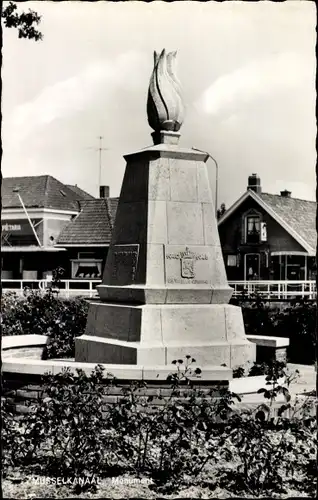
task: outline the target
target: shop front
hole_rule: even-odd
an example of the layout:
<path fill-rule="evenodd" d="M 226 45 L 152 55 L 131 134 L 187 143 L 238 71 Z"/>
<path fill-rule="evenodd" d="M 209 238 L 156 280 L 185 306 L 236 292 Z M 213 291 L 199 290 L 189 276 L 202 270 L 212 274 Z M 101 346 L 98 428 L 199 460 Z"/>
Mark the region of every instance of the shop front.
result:
<path fill-rule="evenodd" d="M 20 218 L 13 218 L 2 220 L 1 249 L 1 280 L 35 280 L 42 279 L 51 274 L 53 269 L 63 264 L 63 254 L 66 250 L 61 248 L 57 249 L 51 244 L 43 245 L 49 239 L 45 233 L 45 227 L 47 224 L 45 218 L 46 213 L 43 216 L 30 219 L 25 216 Z"/>
<path fill-rule="evenodd" d="M 286 280 L 299 281 L 314 280 L 316 276 L 316 269 L 315 256 L 311 256 L 304 252 L 288 252 L 280 251 L 271 253 L 271 279 L 275 280 L 288 281 Z"/>

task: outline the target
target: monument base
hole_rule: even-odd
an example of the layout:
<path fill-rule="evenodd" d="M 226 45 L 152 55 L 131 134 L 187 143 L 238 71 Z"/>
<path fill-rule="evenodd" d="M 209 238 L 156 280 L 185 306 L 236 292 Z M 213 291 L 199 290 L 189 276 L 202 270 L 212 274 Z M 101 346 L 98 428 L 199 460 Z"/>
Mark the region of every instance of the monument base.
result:
<path fill-rule="evenodd" d="M 170 365 L 174 359 L 183 359 L 187 354 L 196 359 L 197 364 L 201 367 L 214 365 L 218 366 L 225 365 L 230 368 L 245 364 L 248 361 L 253 362 L 256 358 L 256 346 L 247 340 L 245 334 L 241 308 L 232 305 L 222 304 L 145 304 L 141 305 L 92 302 L 89 309 L 86 332 L 75 340 L 75 361 L 94 363 L 141 365 Z"/>

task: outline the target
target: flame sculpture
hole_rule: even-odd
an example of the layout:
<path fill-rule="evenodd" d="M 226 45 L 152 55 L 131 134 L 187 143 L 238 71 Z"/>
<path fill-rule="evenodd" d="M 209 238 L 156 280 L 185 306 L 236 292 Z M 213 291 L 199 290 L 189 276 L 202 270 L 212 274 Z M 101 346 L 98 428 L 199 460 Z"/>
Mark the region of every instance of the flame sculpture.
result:
<path fill-rule="evenodd" d="M 150 126 L 155 132 L 166 131 L 178 132 L 183 122 L 185 109 L 181 93 L 181 85 L 175 74 L 176 55 L 176 51 L 168 53 L 163 49 L 161 53 L 154 52 L 154 68 L 150 80 L 148 94 L 147 106 L 148 122 Z"/>

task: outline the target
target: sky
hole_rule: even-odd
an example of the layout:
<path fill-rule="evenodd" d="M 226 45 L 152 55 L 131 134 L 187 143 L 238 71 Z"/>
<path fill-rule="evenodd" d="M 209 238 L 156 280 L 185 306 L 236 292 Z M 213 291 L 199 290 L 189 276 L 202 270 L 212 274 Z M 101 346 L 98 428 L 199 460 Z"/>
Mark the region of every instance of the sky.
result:
<path fill-rule="evenodd" d="M 198 148 L 209 152 L 215 159 L 219 167 L 218 200 L 228 207 L 246 190 L 248 175 L 258 172 L 264 192 L 277 193 L 284 189 L 289 189 L 294 197 L 315 200 L 316 130 L 315 106 L 316 40 L 316 15 L 314 1 L 289 1 L 283 2 L 151 2 L 24 2 L 18 9 L 35 9 L 42 17 L 40 28 L 43 34 L 43 42 L 18 39 L 16 30 L 4 28 L 2 79 L 2 173 L 4 177 L 49 174 L 67 184 L 75 184 L 97 196 L 99 174 L 98 137 L 103 136 L 101 184 L 109 185 L 111 197 L 119 194 L 125 167 L 123 155 L 134 152 L 152 144 L 146 112 L 147 91 L 153 64 L 153 50 L 177 50 L 178 77 L 181 82 L 186 106 L 186 116 L 181 131 L 180 146 Z M 215 188 L 215 164 L 211 159 L 207 164 L 213 193 Z"/>

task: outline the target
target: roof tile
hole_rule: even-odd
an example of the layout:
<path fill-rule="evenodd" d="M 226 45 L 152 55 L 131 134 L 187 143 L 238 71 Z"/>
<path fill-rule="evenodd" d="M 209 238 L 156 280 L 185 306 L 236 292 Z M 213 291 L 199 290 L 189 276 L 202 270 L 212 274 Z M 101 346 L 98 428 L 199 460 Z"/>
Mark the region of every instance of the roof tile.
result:
<path fill-rule="evenodd" d="M 316 248 L 317 236 L 315 224 L 316 224 L 316 220 L 317 202 L 305 200 L 289 197 L 285 197 L 280 195 L 276 195 L 265 193 L 263 193 L 258 195 L 279 217 L 296 232 L 314 249 Z"/>
<path fill-rule="evenodd" d="M 89 194 L 84 191 L 73 186 L 68 186 L 62 183 L 50 175 L 43 175 L 41 176 L 13 177 L 2 179 L 2 209 L 21 208 L 21 204 L 17 195 L 13 190 L 19 188 L 20 195 L 26 208 L 42 208 L 72 211 L 79 211 L 78 201 L 88 198 L 93 198 Z"/>
<path fill-rule="evenodd" d="M 102 244 L 108 245 L 110 243 L 118 202 L 118 198 L 107 198 L 103 199 L 98 199 L 88 200 L 81 202 L 81 211 L 78 216 L 69 223 L 62 231 L 59 236 L 57 244 L 61 245 Z"/>

